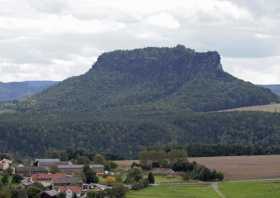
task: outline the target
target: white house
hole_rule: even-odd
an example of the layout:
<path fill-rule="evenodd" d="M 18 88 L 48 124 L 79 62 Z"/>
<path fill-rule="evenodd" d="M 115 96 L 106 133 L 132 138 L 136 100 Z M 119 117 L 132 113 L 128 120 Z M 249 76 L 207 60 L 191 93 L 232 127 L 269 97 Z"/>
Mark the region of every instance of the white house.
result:
<path fill-rule="evenodd" d="M 0 162 L 0 170 L 5 170 L 9 169 L 10 165 L 11 167 L 12 161 L 7 159 L 2 159 Z"/>

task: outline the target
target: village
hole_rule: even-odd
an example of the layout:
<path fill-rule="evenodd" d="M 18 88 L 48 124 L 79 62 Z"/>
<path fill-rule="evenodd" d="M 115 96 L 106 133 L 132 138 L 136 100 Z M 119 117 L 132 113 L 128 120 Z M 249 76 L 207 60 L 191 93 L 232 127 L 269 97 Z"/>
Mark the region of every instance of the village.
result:
<path fill-rule="evenodd" d="M 144 189 L 144 188 L 157 186 L 163 181 L 167 182 L 174 181 L 181 183 L 201 181 L 205 182 L 212 181 L 219 181 L 223 180 L 223 174 L 215 170 L 211 170 L 206 167 L 195 162 L 188 161 L 187 154 L 184 150 L 173 149 L 169 150 L 157 149 L 159 150 L 145 150 L 139 153 L 139 160 L 127 164 L 126 161 L 115 161 L 107 160 L 104 156 L 97 154 L 90 160 L 86 156 L 79 157 L 79 160 L 63 160 L 59 158 L 45 158 L 28 160 L 28 162 L 20 163 L 16 160 L 5 158 L 0 159 L 0 189 L 2 186 L 2 193 L 8 188 L 9 192 L 8 195 L 0 196 L 0 198 L 18 197 L 31 198 L 73 198 L 77 197 L 88 198 L 124 198 L 126 194 Z M 18 196 L 21 194 L 25 194 L 25 196 Z"/>
<path fill-rule="evenodd" d="M 29 166 L 21 164 L 14 164 L 12 160 L 6 159 L 5 158 L 0 161 L 0 172 L 6 172 L 12 176 L 13 180 L 19 180 L 21 185 L 27 189 L 32 186 L 36 186 L 39 188 L 44 190 L 40 192 L 40 198 L 46 198 L 59 197 L 59 195 L 63 195 L 62 197 L 70 198 L 75 197 L 87 197 L 87 192 L 92 191 L 98 192 L 107 190 L 112 188 L 111 183 L 114 182 L 114 173 L 110 171 L 105 170 L 105 166 L 102 164 L 91 164 L 87 165 L 81 164 L 74 164 L 70 161 L 62 161 L 59 159 L 35 159 Z M 2 182 L 4 177 L 6 177 L 2 175 Z"/>

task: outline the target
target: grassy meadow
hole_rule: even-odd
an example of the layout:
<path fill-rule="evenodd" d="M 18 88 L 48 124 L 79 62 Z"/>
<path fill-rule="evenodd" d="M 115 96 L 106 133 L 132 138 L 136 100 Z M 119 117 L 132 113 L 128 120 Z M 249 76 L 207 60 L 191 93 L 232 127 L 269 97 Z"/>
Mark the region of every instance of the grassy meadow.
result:
<path fill-rule="evenodd" d="M 143 190 L 137 191 L 132 191 L 128 193 L 127 198 L 222 198 L 214 190 L 210 184 L 194 183 L 180 183 L 182 184 L 174 183 L 166 183 L 167 178 L 161 177 L 159 179 L 164 182 L 157 186 L 147 188 Z M 224 195 L 224 198 L 280 198 L 280 181 L 235 181 L 233 182 L 225 182 L 219 183 L 219 188 L 220 192 Z"/>
<path fill-rule="evenodd" d="M 220 189 L 220 191 L 224 194 L 226 198 L 279 198 L 280 196 L 280 181 L 257 181 L 253 182 L 224 182 L 219 185 Z"/>
<path fill-rule="evenodd" d="M 164 184 L 162 185 L 157 186 L 153 187 L 150 187 L 140 191 L 132 191 L 128 193 L 127 198 L 218 198 L 217 194 L 212 190 L 211 186 L 207 185 L 191 185 L 185 184 L 177 185 L 179 184 L 173 185 Z"/>

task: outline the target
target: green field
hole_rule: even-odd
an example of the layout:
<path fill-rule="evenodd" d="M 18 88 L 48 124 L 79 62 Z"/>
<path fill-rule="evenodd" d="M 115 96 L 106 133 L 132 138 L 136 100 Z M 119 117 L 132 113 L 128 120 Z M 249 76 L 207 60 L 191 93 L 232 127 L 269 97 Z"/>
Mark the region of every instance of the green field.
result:
<path fill-rule="evenodd" d="M 182 177 L 180 176 L 161 176 L 157 175 L 156 177 L 155 175 L 156 182 L 160 184 L 169 183 L 167 184 L 174 183 L 182 183 L 183 181 Z"/>
<path fill-rule="evenodd" d="M 226 198 L 279 198 L 280 196 L 280 181 L 275 182 L 271 181 L 269 182 L 263 181 L 259 181 L 261 182 L 225 182 L 220 184 L 219 186 L 221 191 L 222 191 Z"/>
<path fill-rule="evenodd" d="M 158 186 L 154 187 L 150 187 L 140 191 L 133 191 L 129 193 L 128 192 L 127 198 L 218 198 L 217 194 L 212 190 L 211 186 L 207 185 L 189 185 L 185 184 L 179 185 L 169 185 L 165 184 Z"/>
<path fill-rule="evenodd" d="M 127 198 L 221 198 L 213 189 L 210 185 L 204 184 L 190 184 L 192 183 L 178 184 L 171 183 L 167 184 L 162 184 L 158 186 L 146 188 L 146 189 L 138 191 L 133 191 L 129 192 Z M 243 182 L 225 182 L 219 183 L 219 188 L 221 192 L 225 198 L 280 198 L 280 181 L 245 181 Z"/>

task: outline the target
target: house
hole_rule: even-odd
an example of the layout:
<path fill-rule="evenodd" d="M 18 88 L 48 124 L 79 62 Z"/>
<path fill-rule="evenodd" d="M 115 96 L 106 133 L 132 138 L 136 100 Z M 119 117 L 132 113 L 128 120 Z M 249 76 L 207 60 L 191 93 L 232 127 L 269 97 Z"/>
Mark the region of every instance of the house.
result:
<path fill-rule="evenodd" d="M 104 165 L 98 164 L 97 164 L 90 165 L 90 168 L 93 169 L 94 173 L 95 171 L 97 175 L 100 176 L 104 175 L 105 167 Z"/>
<path fill-rule="evenodd" d="M 65 175 L 66 176 L 55 178 L 53 181 L 53 185 L 57 187 L 64 186 L 81 186 L 82 184 L 82 179 L 80 177 Z"/>
<path fill-rule="evenodd" d="M 59 192 L 55 190 L 48 190 L 50 191 L 45 191 L 40 194 L 40 198 L 57 198 L 57 197 L 59 194 Z"/>
<path fill-rule="evenodd" d="M 57 166 L 60 171 L 66 174 L 72 175 L 76 174 L 80 174 L 82 171 L 84 167 L 84 165 L 77 165 L 73 164 L 69 164 L 67 165 L 59 165 Z M 96 174 L 100 176 L 104 175 L 104 165 L 94 164 L 89 166 L 91 167 L 89 168 L 93 169 L 94 172 L 96 172 Z"/>
<path fill-rule="evenodd" d="M 92 190 L 99 191 L 103 191 L 108 189 L 112 189 L 112 187 L 110 186 L 98 184 L 93 183 L 91 184 L 83 184 L 82 187 L 82 191 L 85 192 Z"/>
<path fill-rule="evenodd" d="M 0 162 L 0 170 L 5 170 L 9 169 L 12 163 L 12 161 L 7 159 L 2 159 Z"/>
<path fill-rule="evenodd" d="M 171 169 L 167 168 L 153 168 L 151 172 L 156 175 L 167 175 L 172 176 L 177 175 L 177 173 Z"/>
<path fill-rule="evenodd" d="M 58 192 L 63 193 L 67 194 L 66 195 L 66 198 L 73 198 L 73 197 L 75 193 L 77 197 L 81 197 L 81 195 L 82 191 L 80 186 L 62 186 L 58 188 Z"/>
<path fill-rule="evenodd" d="M 67 165 L 72 164 L 71 162 L 67 161 L 60 161 L 60 159 L 35 159 L 35 161 L 33 165 L 36 167 L 40 167 L 49 168 L 55 166 L 63 165 Z"/>
<path fill-rule="evenodd" d="M 80 174 L 82 172 L 84 165 L 76 165 L 72 164 L 70 165 L 59 165 L 57 166 L 60 171 L 66 174 L 72 175 L 76 174 Z"/>
<path fill-rule="evenodd" d="M 31 186 L 33 183 L 32 179 L 28 177 L 29 178 L 24 178 L 21 182 L 22 185 L 26 187 Z"/>
<path fill-rule="evenodd" d="M 56 180 L 65 176 L 65 174 L 61 173 L 52 174 L 48 173 L 40 173 L 36 174 L 32 174 L 31 179 L 31 180 L 34 184 L 35 182 L 40 183 L 45 187 L 51 186 L 55 180 Z"/>
<path fill-rule="evenodd" d="M 31 167 L 19 166 L 15 168 L 15 174 L 20 175 L 23 177 L 30 177 L 33 175 L 31 174 L 44 173 L 48 173 L 48 169 L 43 167 Z"/>

